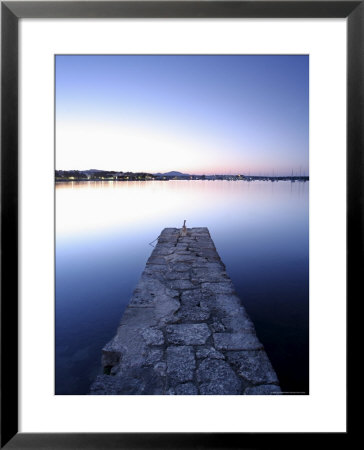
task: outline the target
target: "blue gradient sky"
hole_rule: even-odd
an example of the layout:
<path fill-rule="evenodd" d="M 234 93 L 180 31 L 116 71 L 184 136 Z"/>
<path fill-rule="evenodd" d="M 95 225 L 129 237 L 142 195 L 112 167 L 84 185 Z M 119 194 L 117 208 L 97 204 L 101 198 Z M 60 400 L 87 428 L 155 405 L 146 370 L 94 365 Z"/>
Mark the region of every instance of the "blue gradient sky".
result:
<path fill-rule="evenodd" d="M 172 170 L 196 174 L 227 173 L 281 174 L 301 173 L 308 175 L 309 111 L 309 57 L 305 55 L 293 56 L 214 56 L 63 56 L 56 56 L 56 169 L 87 169 L 91 168 L 130 171 L 164 172 Z"/>

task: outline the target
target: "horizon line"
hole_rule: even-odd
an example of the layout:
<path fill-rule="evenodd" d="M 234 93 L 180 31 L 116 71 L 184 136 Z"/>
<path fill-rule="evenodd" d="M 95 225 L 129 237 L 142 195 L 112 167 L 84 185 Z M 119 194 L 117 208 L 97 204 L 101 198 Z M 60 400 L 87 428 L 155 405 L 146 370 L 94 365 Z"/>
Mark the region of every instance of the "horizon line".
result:
<path fill-rule="evenodd" d="M 252 174 L 253 173 L 240 172 L 218 173 L 219 172 L 211 173 L 204 172 L 198 173 L 187 173 L 176 170 L 172 170 L 165 172 L 156 172 L 141 170 L 135 171 L 127 170 L 127 171 L 111 169 L 97 169 L 55 169 L 55 171 L 63 171 L 65 172 L 70 171 L 87 172 L 92 171 L 109 172 L 132 173 L 142 173 L 154 175 L 164 175 L 174 173 L 189 176 L 243 176 L 274 177 L 306 177 L 310 176 L 303 171 L 303 173 L 298 173 L 298 170 L 289 174 L 277 174 L 278 171 L 272 170 L 272 173 L 265 172 Z"/>

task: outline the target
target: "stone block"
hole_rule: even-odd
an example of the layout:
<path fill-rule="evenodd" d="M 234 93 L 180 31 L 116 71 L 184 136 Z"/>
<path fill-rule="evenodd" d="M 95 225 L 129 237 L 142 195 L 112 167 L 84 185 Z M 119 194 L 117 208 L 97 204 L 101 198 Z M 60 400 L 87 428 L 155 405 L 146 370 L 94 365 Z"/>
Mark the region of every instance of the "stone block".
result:
<path fill-rule="evenodd" d="M 255 334 L 237 333 L 214 333 L 213 337 L 216 349 L 221 350 L 256 350 L 264 348 L 259 341 Z"/>
<path fill-rule="evenodd" d="M 190 264 L 182 263 L 182 262 L 180 263 L 176 262 L 178 263 L 169 264 L 168 268 L 169 267 L 171 271 L 176 272 L 186 272 L 190 271 L 191 267 Z"/>
<path fill-rule="evenodd" d="M 152 307 L 138 308 L 130 307 L 130 306 L 126 308 L 122 317 L 120 325 L 123 326 L 133 327 L 140 328 L 144 328 L 156 325 L 157 321 L 155 314 L 155 309 Z"/>
<path fill-rule="evenodd" d="M 180 384 L 175 387 L 175 394 L 180 395 L 197 395 L 198 393 L 198 391 L 195 385 L 191 383 L 183 383 L 185 384 Z"/>
<path fill-rule="evenodd" d="M 265 352 L 266 351 L 240 351 L 236 352 L 226 352 L 227 359 L 241 377 L 253 384 L 271 384 L 278 383 L 278 378 Z"/>
<path fill-rule="evenodd" d="M 176 316 L 179 322 L 200 322 L 205 321 L 209 318 L 210 314 L 210 312 L 197 306 L 182 306 L 176 314 Z"/>
<path fill-rule="evenodd" d="M 225 359 L 225 356 L 212 347 L 207 347 L 209 348 L 198 348 L 196 351 L 196 357 L 199 359 L 203 359 L 207 358 L 214 359 Z"/>
<path fill-rule="evenodd" d="M 198 306 L 200 303 L 201 299 L 203 299 L 203 296 L 201 290 L 197 289 L 193 289 L 195 290 L 188 290 L 181 293 L 181 304 L 186 306 L 187 307 L 194 306 Z"/>
<path fill-rule="evenodd" d="M 235 314 L 231 314 L 221 318 L 221 322 L 225 325 L 227 331 L 238 333 L 240 332 L 251 333 L 255 333 L 255 328 L 252 322 L 243 307 L 242 307 L 235 310 Z"/>
<path fill-rule="evenodd" d="M 160 361 L 163 357 L 163 353 L 164 353 L 162 349 L 150 348 L 148 348 L 143 354 L 145 361 L 144 366 L 154 365 Z"/>
<path fill-rule="evenodd" d="M 168 282 L 168 285 L 171 289 L 176 290 L 190 290 L 195 288 L 196 286 L 190 281 L 186 279 L 176 279 Z"/>
<path fill-rule="evenodd" d="M 152 328 L 148 327 L 148 328 L 143 329 L 141 333 L 147 345 L 163 345 L 164 343 L 164 337 L 162 331 L 156 328 Z"/>
<path fill-rule="evenodd" d="M 196 366 L 195 357 L 192 347 L 186 346 L 169 346 L 166 351 L 167 374 L 171 381 L 175 383 L 179 383 L 193 380 L 194 371 Z"/>
<path fill-rule="evenodd" d="M 199 324 L 180 324 L 168 325 L 166 328 L 167 338 L 168 342 L 173 344 L 188 345 L 201 345 L 205 344 L 211 333 L 206 323 Z"/>
<path fill-rule="evenodd" d="M 235 292 L 234 289 L 232 282 L 229 280 L 223 280 L 225 281 L 214 283 L 209 282 L 203 283 L 201 283 L 201 288 L 214 294 L 232 294 Z"/>
<path fill-rule="evenodd" d="M 202 361 L 197 371 L 197 378 L 199 382 L 199 386 L 200 394 L 205 395 L 236 395 L 241 394 L 242 385 L 241 382 L 229 365 L 225 362 L 226 361 L 208 358 Z"/>

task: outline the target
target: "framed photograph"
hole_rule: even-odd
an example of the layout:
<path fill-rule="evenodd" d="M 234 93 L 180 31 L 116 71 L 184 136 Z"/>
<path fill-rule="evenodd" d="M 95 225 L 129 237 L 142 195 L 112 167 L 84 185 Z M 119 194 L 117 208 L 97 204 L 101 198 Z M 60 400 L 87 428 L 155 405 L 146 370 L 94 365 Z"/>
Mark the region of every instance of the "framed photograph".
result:
<path fill-rule="evenodd" d="M 1 160 L 1 445 L 7 448 L 142 448 L 148 445 L 217 448 L 264 446 L 275 440 L 293 445 L 293 439 L 327 439 L 327 432 L 344 441 L 348 439 L 347 304 L 359 284 L 362 268 L 362 207 L 363 89 L 362 68 L 364 7 L 361 1 L 218 2 L 212 1 L 6 2 L 1 5 L 2 67 Z"/>

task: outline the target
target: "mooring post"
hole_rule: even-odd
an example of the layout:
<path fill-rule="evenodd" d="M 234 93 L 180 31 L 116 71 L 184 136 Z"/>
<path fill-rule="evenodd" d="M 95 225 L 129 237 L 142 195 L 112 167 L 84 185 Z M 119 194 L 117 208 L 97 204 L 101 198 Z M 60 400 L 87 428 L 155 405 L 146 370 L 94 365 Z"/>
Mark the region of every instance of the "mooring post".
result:
<path fill-rule="evenodd" d="M 183 236 L 187 236 L 186 220 L 184 220 L 184 223 L 182 228 L 181 231 L 180 235 Z"/>

